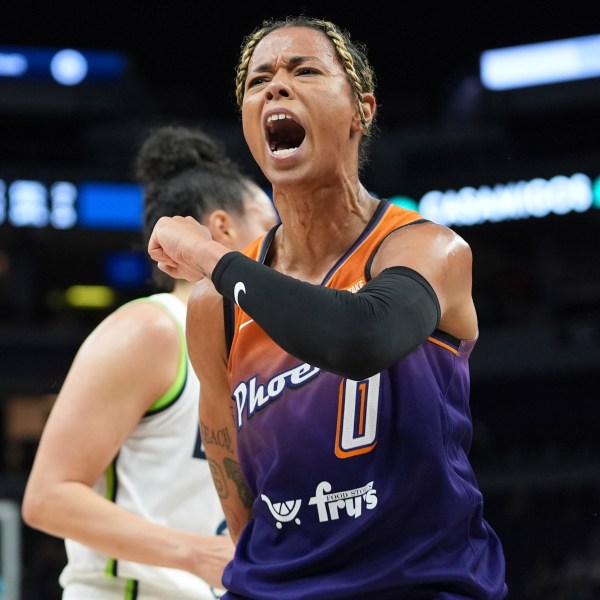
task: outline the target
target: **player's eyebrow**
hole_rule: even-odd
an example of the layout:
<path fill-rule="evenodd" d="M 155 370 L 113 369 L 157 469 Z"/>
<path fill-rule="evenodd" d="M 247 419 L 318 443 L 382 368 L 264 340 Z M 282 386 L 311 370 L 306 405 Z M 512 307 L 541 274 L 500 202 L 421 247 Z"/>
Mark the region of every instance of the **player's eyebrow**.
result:
<path fill-rule="evenodd" d="M 319 57 L 312 56 L 308 56 L 298 55 L 291 57 L 285 61 L 289 68 L 292 68 L 296 66 L 305 62 L 312 61 L 320 61 Z M 255 67 L 251 72 L 257 72 L 272 71 L 274 67 L 273 66 L 273 62 L 265 62 Z"/>

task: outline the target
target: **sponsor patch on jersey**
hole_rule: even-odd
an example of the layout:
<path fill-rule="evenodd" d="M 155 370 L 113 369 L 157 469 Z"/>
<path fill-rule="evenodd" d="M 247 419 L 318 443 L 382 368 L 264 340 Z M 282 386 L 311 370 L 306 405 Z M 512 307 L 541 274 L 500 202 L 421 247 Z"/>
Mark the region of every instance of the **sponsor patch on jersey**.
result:
<path fill-rule="evenodd" d="M 352 518 L 357 519 L 363 515 L 363 511 L 372 510 L 377 506 L 378 500 L 373 481 L 357 488 L 347 490 L 333 491 L 332 485 L 327 481 L 322 481 L 317 486 L 314 494 L 309 500 L 307 504 L 316 508 L 316 514 L 305 513 L 307 517 L 317 517 L 319 522 L 335 521 L 341 518 Z M 272 500 L 265 494 L 261 494 L 261 499 L 266 503 L 278 529 L 282 529 L 284 523 L 294 522 L 297 526 L 301 526 L 301 520 L 298 516 L 303 502 L 302 498 L 278 502 Z"/>

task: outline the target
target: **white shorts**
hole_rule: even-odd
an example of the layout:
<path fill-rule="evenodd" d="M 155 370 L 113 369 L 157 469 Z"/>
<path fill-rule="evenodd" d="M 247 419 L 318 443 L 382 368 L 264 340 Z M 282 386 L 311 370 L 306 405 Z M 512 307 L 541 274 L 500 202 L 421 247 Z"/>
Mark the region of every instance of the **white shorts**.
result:
<path fill-rule="evenodd" d="M 91 583 L 69 583 L 63 591 L 62 600 L 171 600 L 188 598 L 188 596 L 182 596 L 180 591 L 174 590 L 167 590 L 149 586 L 143 583 L 140 583 L 135 594 L 128 590 L 126 580 L 117 578 Z M 218 598 L 219 594 L 214 597 Z"/>

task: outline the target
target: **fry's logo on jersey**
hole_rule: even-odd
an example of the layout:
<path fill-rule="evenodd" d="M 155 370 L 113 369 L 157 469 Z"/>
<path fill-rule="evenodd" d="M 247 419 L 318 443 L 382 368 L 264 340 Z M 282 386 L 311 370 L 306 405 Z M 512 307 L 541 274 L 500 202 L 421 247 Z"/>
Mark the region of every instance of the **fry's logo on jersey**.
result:
<path fill-rule="evenodd" d="M 373 481 L 362 487 L 340 492 L 330 493 L 324 493 L 331 491 L 332 487 L 329 482 L 323 481 L 318 485 L 314 496 L 309 501 L 310 505 L 316 505 L 320 522 L 339 519 L 339 514 L 340 510 L 346 512 L 348 516 L 356 518 L 360 517 L 362 513 L 363 503 L 367 510 L 371 510 L 376 507 L 378 500 L 376 495 L 376 491 L 373 487 Z"/>
<path fill-rule="evenodd" d="M 303 385 L 315 377 L 320 373 L 320 369 L 303 362 L 302 364 L 276 375 L 264 384 L 258 384 L 258 377 L 254 376 L 250 380 L 241 382 L 234 388 L 233 395 L 237 410 L 237 426 L 239 430 L 242 426 L 242 412 L 247 408 L 248 419 L 253 415 L 255 411 L 263 407 L 271 401 L 276 399 L 283 393 L 286 388 L 295 388 Z"/>
<path fill-rule="evenodd" d="M 362 515 L 363 507 L 367 510 L 373 510 L 377 505 L 378 501 L 373 481 L 359 488 L 331 493 L 332 487 L 328 481 L 323 481 L 317 485 L 314 497 L 309 498 L 308 505 L 316 505 L 319 522 L 326 522 L 330 520 L 338 520 L 342 511 L 350 517 L 358 518 Z M 276 528 L 281 529 L 283 523 L 295 522 L 297 526 L 302 522 L 298 516 L 302 503 L 301 499 L 290 500 L 281 502 L 273 502 L 266 494 L 261 494 L 261 498 L 267 505 L 271 514 L 276 519 Z"/>

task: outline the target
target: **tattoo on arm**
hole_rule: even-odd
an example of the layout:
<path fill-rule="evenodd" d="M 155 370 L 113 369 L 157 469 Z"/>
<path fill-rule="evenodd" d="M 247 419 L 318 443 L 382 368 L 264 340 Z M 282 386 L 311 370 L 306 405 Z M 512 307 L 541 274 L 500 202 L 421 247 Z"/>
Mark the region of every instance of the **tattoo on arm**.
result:
<path fill-rule="evenodd" d="M 201 434 L 205 446 L 210 445 L 214 445 L 226 450 L 231 454 L 233 453 L 229 428 L 227 427 L 217 430 L 210 428 L 203 422 L 201 422 L 201 427 L 202 431 Z"/>
<path fill-rule="evenodd" d="M 209 458 L 208 461 L 213 481 L 218 495 L 220 499 L 225 499 L 229 496 L 229 492 L 225 476 L 222 469 L 217 462 Z"/>
<path fill-rule="evenodd" d="M 236 486 L 238 491 L 238 495 L 244 507 L 250 509 L 254 498 L 246 483 L 238 462 L 228 458 L 225 458 L 223 462 L 228 479 L 232 480 Z"/>
<path fill-rule="evenodd" d="M 237 489 L 238 495 L 244 507 L 249 509 L 252 505 L 253 497 L 246 483 L 238 462 L 230 458 L 223 458 L 222 466 L 216 461 L 209 458 L 208 460 L 212 476 L 217 493 L 220 499 L 225 499 L 229 497 L 229 493 L 228 480 L 232 481 Z M 224 450 L 233 455 L 232 438 L 228 427 L 216 430 L 207 426 L 204 422 L 201 421 L 201 435 L 205 447 L 210 446 L 216 446 Z"/>

